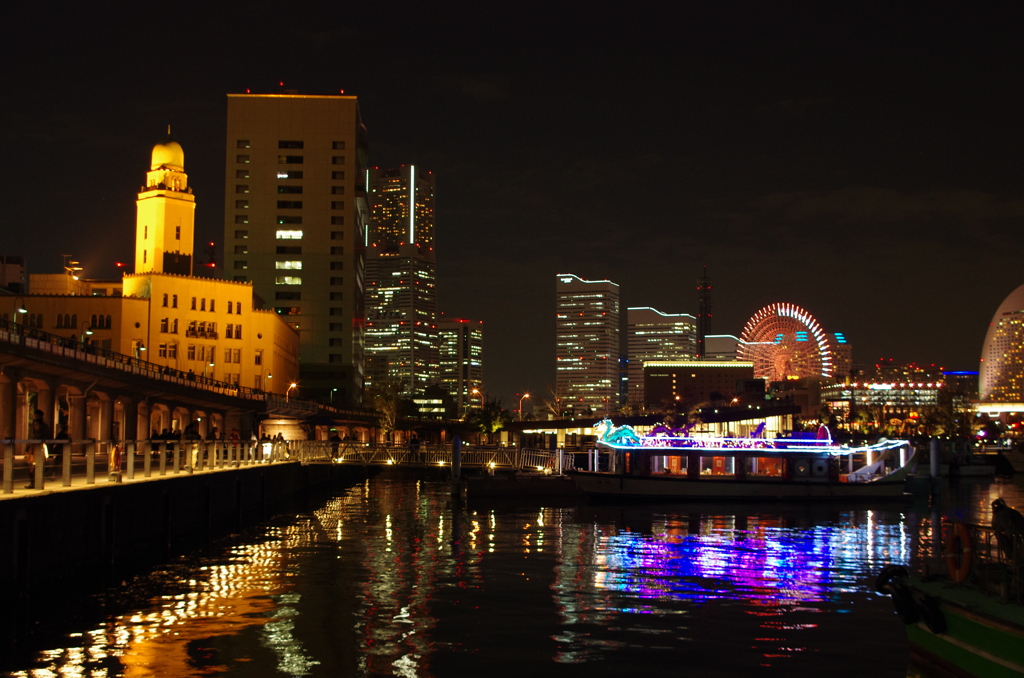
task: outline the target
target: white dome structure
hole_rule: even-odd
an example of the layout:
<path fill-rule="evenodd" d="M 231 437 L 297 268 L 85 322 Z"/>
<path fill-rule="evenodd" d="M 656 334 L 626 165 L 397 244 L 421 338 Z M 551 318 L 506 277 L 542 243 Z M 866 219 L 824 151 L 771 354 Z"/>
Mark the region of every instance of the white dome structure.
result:
<path fill-rule="evenodd" d="M 996 311 L 989 325 L 983 345 L 979 371 L 979 394 L 981 402 L 1002 403 L 1024 403 L 1024 285 L 1020 285 L 1006 298 Z"/>

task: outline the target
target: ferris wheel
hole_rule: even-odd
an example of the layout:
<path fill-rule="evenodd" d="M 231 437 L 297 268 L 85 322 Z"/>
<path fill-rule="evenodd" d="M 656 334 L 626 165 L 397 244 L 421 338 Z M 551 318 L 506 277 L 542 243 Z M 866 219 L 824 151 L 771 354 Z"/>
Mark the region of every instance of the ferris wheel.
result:
<path fill-rule="evenodd" d="M 814 318 L 801 307 L 786 303 L 777 303 L 762 308 L 749 319 L 741 335 L 737 351 L 738 359 L 753 362 L 754 376 L 772 381 L 780 381 L 790 378 L 818 376 L 830 377 L 833 373 L 835 364 L 832 348 L 827 335 Z"/>

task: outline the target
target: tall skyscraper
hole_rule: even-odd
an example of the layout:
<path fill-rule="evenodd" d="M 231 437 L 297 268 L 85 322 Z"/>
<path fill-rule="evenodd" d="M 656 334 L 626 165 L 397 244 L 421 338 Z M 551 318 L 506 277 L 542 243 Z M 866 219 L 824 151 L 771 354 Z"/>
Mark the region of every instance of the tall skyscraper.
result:
<path fill-rule="evenodd" d="M 628 391 L 627 402 L 638 408 L 645 403 L 643 363 L 653 361 L 685 361 L 694 359 L 697 350 L 696 333 L 696 318 L 688 314 L 667 314 L 650 307 L 632 307 L 627 309 Z"/>
<path fill-rule="evenodd" d="M 439 371 L 441 384 L 453 397 L 455 405 L 454 415 L 459 418 L 463 417 L 468 410 L 482 406 L 483 378 L 483 322 L 478 320 L 458 319 L 440 320 L 438 324 L 439 344 Z"/>
<path fill-rule="evenodd" d="M 594 281 L 584 280 L 573 274 L 557 274 L 556 279 L 556 388 L 562 400 L 562 411 L 568 410 L 573 414 L 591 413 L 595 415 L 606 415 L 618 408 L 620 337 L 619 285 L 606 280 Z"/>
<path fill-rule="evenodd" d="M 366 269 L 366 384 L 369 389 L 387 379 L 398 382 L 405 395 L 420 395 L 427 386 L 438 381 L 436 266 L 434 250 L 434 201 L 435 185 L 433 175 L 410 165 L 391 169 L 374 168 L 368 171 L 370 221 Z"/>
<path fill-rule="evenodd" d="M 335 402 L 361 402 L 364 366 L 364 261 L 368 216 L 366 200 L 367 143 L 356 97 L 285 94 L 228 94 L 225 206 L 225 265 L 227 277 L 240 281 L 252 281 L 257 294 L 301 333 L 300 386 L 305 397 L 334 397 Z"/>

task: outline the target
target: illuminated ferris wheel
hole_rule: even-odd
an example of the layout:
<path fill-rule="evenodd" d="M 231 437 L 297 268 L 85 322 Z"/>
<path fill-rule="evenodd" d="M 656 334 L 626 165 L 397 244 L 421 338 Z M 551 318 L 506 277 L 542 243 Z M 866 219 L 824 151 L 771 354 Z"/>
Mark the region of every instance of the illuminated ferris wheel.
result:
<path fill-rule="evenodd" d="M 807 311 L 796 305 L 785 303 L 777 303 L 762 308 L 748 321 L 741 335 L 737 353 L 738 360 L 753 361 L 754 377 L 763 377 L 770 381 L 779 381 L 791 378 L 818 376 L 830 377 L 833 373 L 835 363 L 829 339 L 816 320 Z"/>

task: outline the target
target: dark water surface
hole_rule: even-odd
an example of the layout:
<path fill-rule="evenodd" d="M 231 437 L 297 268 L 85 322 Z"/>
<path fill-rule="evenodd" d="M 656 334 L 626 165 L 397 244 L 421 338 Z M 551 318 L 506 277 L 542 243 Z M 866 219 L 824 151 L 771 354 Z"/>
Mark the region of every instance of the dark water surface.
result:
<path fill-rule="evenodd" d="M 442 483 L 374 479 L 350 489 L 310 514 L 288 516 L 219 544 L 203 557 L 183 558 L 91 601 L 84 614 L 47 617 L 51 640 L 4 664 L 16 676 L 448 676 L 588 676 L 608 674 L 723 676 L 763 675 L 843 677 L 928 675 L 909 665 L 906 636 L 888 598 L 873 592 L 874 575 L 887 563 L 913 564 L 929 556 L 931 526 L 942 517 L 987 523 L 992 499 L 1003 495 L 1009 504 L 1024 507 L 1022 480 L 961 482 L 945 489 L 936 502 L 875 506 L 667 505 L 626 507 L 462 504 Z"/>

